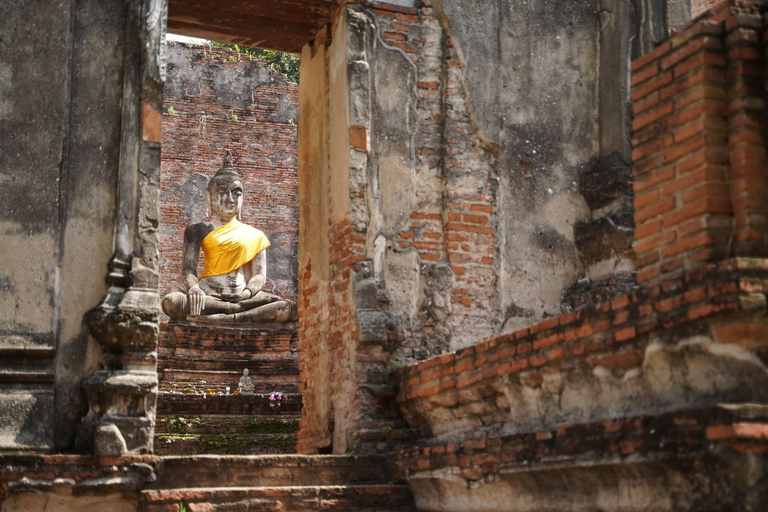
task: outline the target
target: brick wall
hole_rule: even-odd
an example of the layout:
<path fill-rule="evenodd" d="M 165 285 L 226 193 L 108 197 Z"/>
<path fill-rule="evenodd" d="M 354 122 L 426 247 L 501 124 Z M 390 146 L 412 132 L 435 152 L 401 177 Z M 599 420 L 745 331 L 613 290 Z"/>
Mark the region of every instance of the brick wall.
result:
<path fill-rule="evenodd" d="M 636 294 L 618 297 L 593 309 L 587 309 L 550 319 L 513 334 L 493 338 L 470 347 L 410 366 L 397 372 L 400 389 L 399 401 L 408 421 L 425 436 L 453 440 L 476 436 L 483 432 L 544 430 L 564 424 L 601 420 L 619 410 L 637 410 L 657 407 L 648 397 L 658 393 L 657 401 L 674 402 L 685 407 L 710 405 L 712 389 L 696 390 L 701 383 L 676 381 L 675 374 L 663 374 L 664 389 L 652 390 L 640 375 L 653 373 L 652 352 L 667 350 L 664 345 L 697 336 L 707 337 L 715 343 L 739 345 L 754 353 L 764 364 L 768 364 L 768 326 L 760 318 L 765 309 L 765 294 L 768 290 L 768 264 L 763 260 L 730 260 L 690 272 L 677 282 L 646 287 Z M 728 378 L 721 376 L 723 388 L 716 391 L 724 402 L 754 391 L 758 383 L 741 382 L 740 387 L 729 387 Z M 620 379 L 639 371 L 630 385 L 646 396 L 625 395 Z M 599 387 L 600 402 L 586 407 L 576 395 L 595 393 Z M 690 386 L 685 397 L 658 397 L 681 386 Z M 602 373 L 619 377 L 599 385 Z M 551 401 L 561 387 L 557 412 Z M 635 403 L 621 403 L 630 398 Z M 701 367 L 708 366 L 702 357 Z M 753 377 L 745 372 L 744 380 Z"/>
<path fill-rule="evenodd" d="M 243 222 L 253 225 L 266 233 L 272 245 L 268 250 L 267 290 L 286 297 L 295 297 L 297 292 L 296 261 L 298 242 L 298 187 L 296 154 L 298 92 L 297 85 L 286 82 L 284 76 L 270 70 L 268 64 L 226 48 L 193 47 L 173 43 L 169 49 L 169 65 L 162 126 L 162 158 L 160 231 L 160 293 L 165 295 L 180 281 L 183 234 L 186 225 L 203 220 L 205 207 L 203 191 L 208 179 L 221 167 L 224 149 L 232 150 L 235 169 L 244 177 L 246 190 L 243 208 Z"/>
<path fill-rule="evenodd" d="M 404 333 L 405 343 L 394 355 L 395 359 L 421 359 L 450 350 L 452 337 L 460 338 L 470 333 L 476 337 L 490 336 L 498 327 L 494 314 L 498 307 L 497 293 L 496 222 L 494 211 L 496 192 L 491 153 L 472 126 L 463 83 L 463 71 L 451 37 L 443 32 L 431 1 L 425 1 L 419 9 L 369 2 L 370 9 L 377 17 L 383 41 L 404 51 L 418 69 L 416 150 L 419 179 L 430 186 L 416 191 L 417 207 L 411 212 L 409 225 L 393 240 L 401 250 L 414 249 L 425 268 L 442 261 L 449 267 L 453 277 L 449 288 L 427 290 L 427 295 L 445 294 L 446 305 L 440 311 L 433 300 L 423 307 L 413 331 Z M 469 175 L 481 185 L 475 190 L 461 184 Z M 442 325 L 441 317 L 447 318 L 447 325 Z M 438 182 L 439 194 L 432 188 Z"/>
<path fill-rule="evenodd" d="M 768 251 L 766 236 L 768 177 L 765 164 L 765 120 L 764 57 L 761 53 L 761 17 L 756 4 L 744 3 L 737 8 L 726 2 L 719 5 L 709 17 L 693 24 L 633 63 L 633 151 L 636 199 L 635 206 L 638 282 L 657 281 L 702 264 L 734 255 L 767 255 Z"/>
<path fill-rule="evenodd" d="M 599 503 L 613 495 L 616 485 L 597 486 L 589 497 L 582 492 L 587 472 L 597 481 L 603 469 L 617 476 L 631 461 L 647 468 L 628 479 L 652 487 L 655 475 L 674 470 L 655 461 L 669 460 L 685 474 L 716 482 L 724 470 L 734 476 L 727 491 L 706 490 L 708 503 L 727 510 L 751 495 L 750 480 L 736 469 L 742 456 L 765 455 L 765 416 L 753 414 L 767 403 L 768 327 L 766 316 L 768 289 L 766 170 L 766 3 L 729 1 L 718 4 L 713 11 L 632 64 L 636 242 L 640 287 L 637 292 L 540 322 L 530 327 L 397 370 L 398 403 L 408 423 L 420 433 L 419 447 L 392 455 L 401 477 L 408 478 L 420 504 L 428 508 L 440 502 L 480 503 L 483 498 L 506 499 L 511 509 L 568 509 L 568 501 Z M 564 490 L 563 501 L 549 493 L 528 493 L 532 485 L 546 485 L 555 479 Z M 728 456 L 713 460 L 713 473 L 701 466 L 687 467 L 685 461 L 698 460 L 720 450 Z M 682 504 L 692 499 L 688 490 L 663 488 L 658 491 Z M 631 507 L 638 507 L 646 497 L 632 494 Z"/>

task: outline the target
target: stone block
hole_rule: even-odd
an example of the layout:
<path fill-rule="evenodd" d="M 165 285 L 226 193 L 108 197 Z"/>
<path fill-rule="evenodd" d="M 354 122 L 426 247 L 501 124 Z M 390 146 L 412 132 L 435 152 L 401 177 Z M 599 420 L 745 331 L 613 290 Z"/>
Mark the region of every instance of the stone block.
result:
<path fill-rule="evenodd" d="M 54 395 L 53 391 L 23 390 L 13 390 L 5 389 L 0 396 L 0 450 L 27 450 L 46 451 L 52 449 L 54 445 Z"/>

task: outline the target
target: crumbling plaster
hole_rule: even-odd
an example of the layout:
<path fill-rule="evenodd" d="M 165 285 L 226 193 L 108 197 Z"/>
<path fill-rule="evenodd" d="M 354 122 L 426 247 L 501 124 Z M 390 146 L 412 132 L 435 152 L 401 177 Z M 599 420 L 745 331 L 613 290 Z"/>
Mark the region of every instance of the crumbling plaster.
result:
<path fill-rule="evenodd" d="M 86 410 L 80 381 L 95 370 L 101 349 L 90 339 L 82 320 L 85 311 L 97 304 L 106 287 L 103 279 L 86 279 L 95 271 L 102 276 L 112 250 L 116 173 L 119 145 L 125 11 L 124 2 L 85 2 L 62 9 L 43 10 L 30 20 L 26 6 L 5 2 L 0 8 L 2 23 L 0 45 L 0 140 L 0 231 L 2 235 L 0 282 L 0 348 L 23 353 L 56 348 L 56 358 L 38 360 L 56 376 L 51 387 L 43 381 L 30 383 L 31 395 L 41 397 L 28 415 L 14 408 L 0 411 L 3 418 L 3 448 L 66 449 L 72 442 L 74 427 Z M 29 361 L 8 355 L 3 359 L 23 372 Z M 23 394 L 25 386 L 17 387 L 11 395 Z M 45 33 L 45 37 L 29 38 L 28 33 Z M 19 437 L 14 441 L 14 429 L 19 429 Z M 105 36 L 110 38 L 110 45 L 103 44 Z"/>
<path fill-rule="evenodd" d="M 496 190 L 498 273 L 498 311 L 488 311 L 487 323 L 498 326 L 493 331 L 509 331 L 559 313 L 563 291 L 582 275 L 584 270 L 574 245 L 573 226 L 576 221 L 588 218 L 589 212 L 580 195 L 576 184 L 579 174 L 599 156 L 599 43 L 598 18 L 593 1 L 570 2 L 566 8 L 556 2 L 539 2 L 521 5 L 512 1 L 492 2 L 487 9 L 476 10 L 472 1 L 438 0 L 433 3 L 440 22 L 456 48 L 463 68 L 462 78 L 466 107 L 475 130 L 488 149 L 486 159 L 493 168 Z M 482 192 L 485 178 L 482 173 L 467 168 L 466 176 L 449 178 L 447 187 L 460 192 L 475 189 Z M 456 324 L 451 349 L 464 346 L 478 340 Z M 408 187 L 405 181 L 401 186 L 402 193 L 408 194 Z"/>
<path fill-rule="evenodd" d="M 409 483 L 415 495 L 418 511 L 458 512 L 467 511 L 485 512 L 563 510 L 582 512 L 599 510 L 649 512 L 688 510 L 737 510 L 744 505 L 733 491 L 733 484 L 741 478 L 748 480 L 749 468 L 733 466 L 729 473 L 712 460 L 674 460 L 654 463 L 638 458 L 632 462 L 606 460 L 601 463 L 589 462 L 558 467 L 557 463 L 537 464 L 535 468 L 501 470 L 492 480 L 471 480 L 451 469 L 432 472 L 420 472 L 410 477 Z"/>

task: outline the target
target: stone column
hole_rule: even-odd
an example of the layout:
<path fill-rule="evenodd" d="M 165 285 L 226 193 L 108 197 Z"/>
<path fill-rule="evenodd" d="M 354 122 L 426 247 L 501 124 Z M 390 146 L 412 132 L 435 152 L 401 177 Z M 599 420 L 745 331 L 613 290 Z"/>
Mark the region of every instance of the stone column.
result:
<path fill-rule="evenodd" d="M 159 328 L 158 253 L 157 231 L 160 160 L 160 131 L 163 84 L 165 80 L 164 53 L 167 0 L 134 0 L 127 3 L 126 40 L 120 162 L 114 240 L 115 252 L 110 262 L 107 280 L 110 288 L 99 304 L 87 316 L 88 328 L 104 350 L 100 370 L 84 382 L 90 409 L 79 434 L 80 446 L 87 446 L 92 440 L 97 455 L 112 455 L 129 452 L 147 453 L 152 451 L 157 390 L 156 353 Z"/>

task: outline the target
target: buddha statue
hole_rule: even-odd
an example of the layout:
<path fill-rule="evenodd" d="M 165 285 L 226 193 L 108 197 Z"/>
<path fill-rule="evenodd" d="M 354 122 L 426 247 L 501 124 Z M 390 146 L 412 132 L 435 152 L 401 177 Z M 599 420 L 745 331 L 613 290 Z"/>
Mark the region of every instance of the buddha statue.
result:
<path fill-rule="evenodd" d="M 244 182 L 232 165 L 231 153 L 226 150 L 223 167 L 218 170 L 208 183 L 205 193 L 208 204 L 209 219 L 189 226 L 185 229 L 182 262 L 182 280 L 186 292 L 174 291 L 165 296 L 162 301 L 163 311 L 173 319 L 185 319 L 199 323 L 281 323 L 296 320 L 297 312 L 294 302 L 263 291 L 267 270 L 266 249 L 271 245 L 263 232 L 240 221 L 244 192 Z M 198 278 L 197 269 L 201 249 L 205 265 L 202 273 Z"/>
<path fill-rule="evenodd" d="M 255 387 L 252 382 L 252 380 L 249 376 L 249 370 L 244 368 L 243 372 L 243 376 L 239 379 L 238 388 L 238 393 L 248 395 L 254 394 Z"/>

